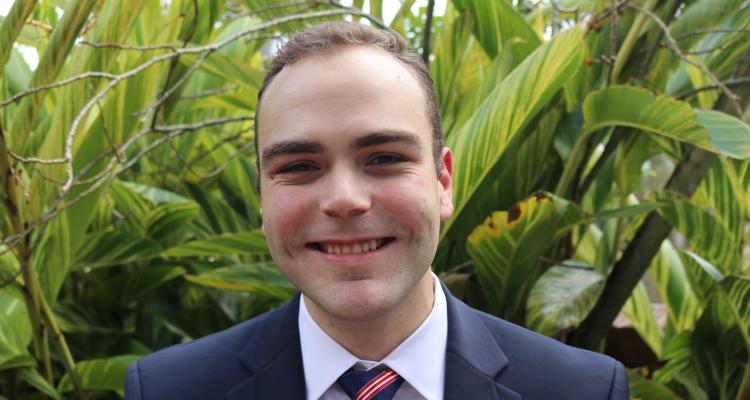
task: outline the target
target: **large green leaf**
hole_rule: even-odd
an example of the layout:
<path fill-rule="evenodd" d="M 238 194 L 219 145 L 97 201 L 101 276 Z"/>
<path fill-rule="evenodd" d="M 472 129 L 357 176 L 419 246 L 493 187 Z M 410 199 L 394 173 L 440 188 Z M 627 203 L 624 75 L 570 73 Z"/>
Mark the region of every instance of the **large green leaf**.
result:
<path fill-rule="evenodd" d="M 260 253 L 264 254 L 268 252 L 266 240 L 262 232 L 258 231 L 230 233 L 193 241 L 170 248 L 164 251 L 163 254 L 170 257 L 188 257 L 195 256 L 218 257 L 227 255 Z"/>
<path fill-rule="evenodd" d="M 256 91 L 256 97 L 262 82 L 264 74 L 263 72 L 221 53 L 215 52 L 203 61 L 200 67 L 202 70 L 224 79 L 226 82 L 239 84 Z M 191 66 L 197 62 L 197 56 L 193 55 L 182 55 L 179 60 L 187 66 Z"/>
<path fill-rule="evenodd" d="M 34 387 L 46 395 L 53 399 L 62 400 L 62 398 L 55 388 L 48 383 L 35 369 L 29 368 L 20 368 L 17 372 L 22 379 L 30 385 Z"/>
<path fill-rule="evenodd" d="M 527 327 L 549 336 L 555 336 L 564 330 L 576 327 L 586 316 L 591 310 L 599 296 L 604 285 L 604 276 L 593 270 L 560 266 L 553 266 L 539 278 L 530 293 L 527 308 Z"/>
<path fill-rule="evenodd" d="M 197 217 L 199 211 L 197 203 L 192 202 L 186 203 L 165 203 L 161 204 L 148 213 L 146 217 L 147 234 L 149 237 L 162 242 L 167 238 L 184 233 L 183 228 Z"/>
<path fill-rule="evenodd" d="M 715 267 L 710 263 L 696 254 L 689 252 L 683 252 L 679 254 L 685 266 L 688 280 L 693 290 L 702 303 L 706 304 L 715 291 L 717 283 L 724 279 L 723 274 Z"/>
<path fill-rule="evenodd" d="M 706 128 L 710 135 L 710 142 L 719 153 L 738 159 L 745 159 L 750 158 L 750 127 L 744 122 L 725 113 L 711 110 L 707 111 L 697 110 L 697 123 L 701 126 Z"/>
<path fill-rule="evenodd" d="M 14 286 L 8 286 L 0 289 L 0 342 L 8 346 L 8 348 L 14 351 L 15 355 L 26 354 L 26 348 L 31 340 L 32 334 L 30 322 L 21 290 Z"/>
<path fill-rule="evenodd" d="M 122 397 L 124 382 L 128 366 L 139 359 L 141 355 L 121 355 L 114 357 L 81 361 L 76 364 L 76 371 L 81 380 L 82 388 L 90 390 L 111 390 L 116 392 Z M 58 386 L 58 391 L 62 393 L 68 392 L 74 389 L 72 382 L 68 374 L 64 374 Z"/>
<path fill-rule="evenodd" d="M 158 243 L 139 234 L 126 230 L 115 230 L 117 231 L 100 232 L 89 234 L 78 252 L 76 262 L 71 269 L 78 270 L 85 268 L 94 268 L 122 264 L 152 258 L 162 249 Z"/>
<path fill-rule="evenodd" d="M 705 206 L 710 208 L 722 224 L 731 234 L 734 242 L 741 242 L 748 210 L 744 207 L 745 199 L 745 188 L 739 178 L 735 163 L 727 159 L 718 159 L 709 170 L 707 176 L 702 182 L 702 188 L 705 192 L 709 203 Z"/>
<path fill-rule="evenodd" d="M 686 268 L 679 254 L 670 241 L 664 240 L 657 254 L 653 259 L 649 268 L 650 274 L 662 300 L 667 308 L 667 326 L 665 330 L 665 337 L 669 337 L 675 334 L 692 328 L 699 314 L 699 300 L 690 285 Z"/>
<path fill-rule="evenodd" d="M 663 334 L 656 320 L 650 299 L 649 298 L 644 283 L 640 281 L 623 307 L 622 312 L 630 321 L 633 327 L 658 358 L 662 352 L 662 338 Z"/>
<path fill-rule="evenodd" d="M 692 204 L 685 198 L 674 192 L 660 192 L 653 195 L 656 201 L 663 203 L 662 207 L 658 209 L 659 214 L 685 236 L 694 251 L 714 264 L 726 275 L 737 273 L 740 269 L 738 244 L 732 238 L 731 234 L 714 216 Z"/>
<path fill-rule="evenodd" d="M 92 290 L 92 297 L 98 299 L 98 301 L 106 305 L 126 305 L 147 293 L 153 291 L 168 282 L 176 278 L 185 274 L 185 269 L 177 266 L 147 266 L 149 267 L 135 269 L 121 274 L 109 279 Z M 75 314 L 70 312 L 71 320 L 75 321 Z"/>
<path fill-rule="evenodd" d="M 241 264 L 218 268 L 205 273 L 194 275 L 187 275 L 186 279 L 193 283 L 218 289 L 227 290 L 249 292 L 261 291 L 281 299 L 288 299 L 296 290 L 292 284 L 285 278 L 274 264 L 270 263 L 257 263 L 255 264 Z"/>
<path fill-rule="evenodd" d="M 687 103 L 662 95 L 655 96 L 645 89 L 623 85 L 616 85 L 592 92 L 586 98 L 583 107 L 586 132 L 592 132 L 606 127 L 617 126 L 626 126 L 658 134 L 673 139 L 692 144 L 710 151 L 738 158 L 750 158 L 750 127 L 733 117 L 716 111 L 696 111 Z"/>
<path fill-rule="evenodd" d="M 678 398 L 668 387 L 654 380 L 646 378 L 634 371 L 628 371 L 629 394 L 631 399 L 646 400 L 674 400 Z"/>
<path fill-rule="evenodd" d="M 478 280 L 487 301 L 489 310 L 494 314 L 516 322 L 523 322 L 527 299 L 532 287 L 543 270 L 539 259 L 555 244 L 555 240 L 569 229 L 575 221 L 582 221 L 583 213 L 576 205 L 559 198 L 543 194 L 537 194 L 517 204 L 508 211 L 495 212 L 471 233 L 466 244 Z"/>
<path fill-rule="evenodd" d="M 523 18 L 513 6 L 504 1 L 469 0 L 464 2 L 476 17 L 475 35 L 485 51 L 491 58 L 495 57 L 505 44 L 513 47 L 514 65 L 518 64 L 540 45 L 540 40 L 532 28 Z"/>
<path fill-rule="evenodd" d="M 454 236 L 458 242 L 494 208 L 490 199 L 482 198 L 486 191 L 506 166 L 501 161 L 506 152 L 522 139 L 521 134 L 537 114 L 580 66 L 583 52 L 580 32 L 575 28 L 559 35 L 550 42 L 541 46 L 510 74 L 501 83 L 487 98 L 463 127 L 448 138 L 448 146 L 453 149 L 455 162 L 453 186 L 455 213 L 442 226 L 441 237 Z"/>

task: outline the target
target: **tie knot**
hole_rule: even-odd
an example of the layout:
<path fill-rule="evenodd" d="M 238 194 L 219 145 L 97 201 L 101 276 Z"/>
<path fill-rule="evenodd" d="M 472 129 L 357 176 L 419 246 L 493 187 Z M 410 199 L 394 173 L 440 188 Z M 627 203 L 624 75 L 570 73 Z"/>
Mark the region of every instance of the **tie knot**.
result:
<path fill-rule="evenodd" d="M 358 371 L 349 369 L 337 381 L 343 389 L 352 400 L 391 400 L 404 380 L 396 373 L 390 369 L 382 370 Z"/>

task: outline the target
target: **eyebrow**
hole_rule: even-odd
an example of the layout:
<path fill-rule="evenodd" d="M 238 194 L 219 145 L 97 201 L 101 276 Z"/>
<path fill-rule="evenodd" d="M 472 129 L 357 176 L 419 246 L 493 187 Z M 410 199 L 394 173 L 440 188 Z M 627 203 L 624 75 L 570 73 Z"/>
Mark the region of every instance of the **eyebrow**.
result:
<path fill-rule="evenodd" d="M 360 149 L 373 146 L 389 143 L 399 142 L 415 146 L 421 148 L 421 142 L 418 135 L 416 133 L 409 131 L 397 129 L 387 129 L 373 132 L 354 140 L 351 146 L 354 149 Z"/>
<path fill-rule="evenodd" d="M 313 141 L 303 141 L 295 140 L 293 141 L 284 141 L 272 144 L 264 148 L 262 152 L 262 167 L 266 169 L 274 159 L 287 154 L 317 154 L 325 152 L 326 148 L 320 143 Z"/>

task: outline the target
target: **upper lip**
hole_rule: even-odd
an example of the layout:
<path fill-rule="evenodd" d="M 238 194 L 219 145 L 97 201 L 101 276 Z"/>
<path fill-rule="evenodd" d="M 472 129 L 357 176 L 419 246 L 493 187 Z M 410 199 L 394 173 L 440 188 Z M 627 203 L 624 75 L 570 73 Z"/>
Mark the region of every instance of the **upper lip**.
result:
<path fill-rule="evenodd" d="M 388 238 L 390 236 L 372 236 L 370 237 L 357 238 L 351 239 L 353 238 L 341 239 L 324 239 L 311 242 L 309 243 L 322 243 L 334 245 L 349 245 L 358 243 L 367 242 L 374 240 L 379 240 Z"/>

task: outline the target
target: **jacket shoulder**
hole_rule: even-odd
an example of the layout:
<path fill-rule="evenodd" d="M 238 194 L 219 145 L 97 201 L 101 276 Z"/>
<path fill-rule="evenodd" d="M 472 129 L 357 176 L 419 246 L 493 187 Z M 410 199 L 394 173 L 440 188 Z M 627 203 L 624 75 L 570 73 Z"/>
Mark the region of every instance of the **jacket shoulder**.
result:
<path fill-rule="evenodd" d="M 125 398 L 134 400 L 163 399 L 190 399 L 215 398 L 224 394 L 247 378 L 251 372 L 239 361 L 238 356 L 246 346 L 264 332 L 266 325 L 278 319 L 286 306 L 223 330 L 193 341 L 168 347 L 148 355 L 130 365 L 126 376 L 125 391 Z"/>
<path fill-rule="evenodd" d="M 509 322 L 479 311 L 475 311 L 508 359 L 508 366 L 501 376 L 501 380 L 520 394 L 543 392 L 551 398 L 569 398 L 612 399 L 628 399 L 628 390 L 625 370 L 621 363 L 606 355 L 573 347 Z M 530 396 L 536 398 L 541 396 Z"/>

